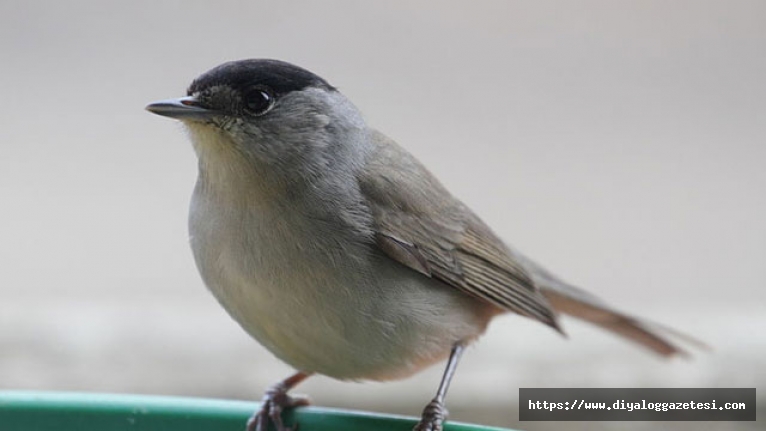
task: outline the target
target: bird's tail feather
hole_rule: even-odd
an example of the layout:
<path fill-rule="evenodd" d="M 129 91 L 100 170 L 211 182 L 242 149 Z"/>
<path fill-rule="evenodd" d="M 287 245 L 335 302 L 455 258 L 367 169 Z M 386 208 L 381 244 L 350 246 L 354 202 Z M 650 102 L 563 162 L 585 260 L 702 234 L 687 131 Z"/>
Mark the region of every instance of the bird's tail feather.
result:
<path fill-rule="evenodd" d="M 522 255 L 518 255 L 532 275 L 535 282 L 554 310 L 594 324 L 647 348 L 663 356 L 689 356 L 688 352 L 680 347 L 676 340 L 708 351 L 708 346 L 692 337 L 663 325 L 643 319 L 637 318 L 615 310 L 595 296 L 581 289 L 564 282 L 537 264 Z"/>
<path fill-rule="evenodd" d="M 678 355 L 688 357 L 688 353 L 669 339 L 666 334 L 680 337 L 697 344 L 695 340 L 669 328 L 624 314 L 613 310 L 601 304 L 590 303 L 566 295 L 559 291 L 543 289 L 543 294 L 547 297 L 553 308 L 559 312 L 581 319 L 601 327 L 649 349 L 663 356 L 671 356 Z"/>

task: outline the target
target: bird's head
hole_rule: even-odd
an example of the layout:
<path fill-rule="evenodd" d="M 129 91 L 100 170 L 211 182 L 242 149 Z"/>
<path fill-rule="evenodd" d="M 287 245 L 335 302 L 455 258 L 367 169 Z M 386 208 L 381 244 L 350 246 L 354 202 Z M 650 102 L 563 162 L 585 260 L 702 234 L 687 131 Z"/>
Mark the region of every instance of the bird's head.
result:
<path fill-rule="evenodd" d="M 335 88 L 322 78 L 300 67 L 277 60 L 253 59 L 225 63 L 201 75 L 189 86 L 186 97 L 155 102 L 146 106 L 150 112 L 180 120 L 186 126 L 202 164 L 235 164 L 244 162 L 247 170 L 291 172 L 305 177 L 323 171 L 339 161 L 354 161 L 353 154 L 364 141 L 366 126 L 358 110 Z"/>

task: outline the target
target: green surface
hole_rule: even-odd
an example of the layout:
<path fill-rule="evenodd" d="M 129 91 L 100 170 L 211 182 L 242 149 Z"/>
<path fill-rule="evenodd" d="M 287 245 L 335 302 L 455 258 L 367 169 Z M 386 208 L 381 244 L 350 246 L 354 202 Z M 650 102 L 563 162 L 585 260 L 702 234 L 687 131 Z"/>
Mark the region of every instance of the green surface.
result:
<path fill-rule="evenodd" d="M 78 393 L 61 393 L 10 391 L 0 391 L 0 431 L 180 431 L 244 431 L 246 422 L 258 404 L 239 401 L 170 397 Z M 349 430 L 410 431 L 416 422 L 415 418 L 311 407 L 305 407 L 284 413 L 286 425 L 300 422 L 300 431 L 342 431 Z M 496 428 L 448 422 L 444 431 L 500 431 Z"/>

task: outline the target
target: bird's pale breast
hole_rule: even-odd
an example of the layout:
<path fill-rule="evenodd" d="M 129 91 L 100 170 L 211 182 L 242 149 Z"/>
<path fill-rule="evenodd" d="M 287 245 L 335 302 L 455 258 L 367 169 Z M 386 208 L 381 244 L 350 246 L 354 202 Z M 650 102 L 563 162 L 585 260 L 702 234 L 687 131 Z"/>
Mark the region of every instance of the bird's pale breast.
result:
<path fill-rule="evenodd" d="M 197 264 L 207 286 L 230 314 L 247 332 L 282 360 L 299 370 L 319 373 L 341 379 L 368 379 L 381 380 L 404 377 L 447 356 L 455 341 L 473 339 L 483 332 L 491 316 L 485 304 L 437 281 L 430 279 L 387 258 L 363 241 L 344 241 L 341 249 L 335 233 L 321 233 L 322 226 L 298 213 L 274 217 L 265 209 L 222 207 L 222 203 L 204 194 L 198 186 L 192 205 L 190 227 L 192 246 Z"/>

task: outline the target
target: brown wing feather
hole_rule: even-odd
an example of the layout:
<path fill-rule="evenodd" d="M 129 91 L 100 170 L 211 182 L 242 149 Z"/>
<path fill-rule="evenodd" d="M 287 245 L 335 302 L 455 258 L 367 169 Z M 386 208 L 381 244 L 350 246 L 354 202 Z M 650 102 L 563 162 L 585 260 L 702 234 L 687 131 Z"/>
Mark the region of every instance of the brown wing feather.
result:
<path fill-rule="evenodd" d="M 359 182 L 374 219 L 377 245 L 386 255 L 412 269 L 499 307 L 540 321 L 560 331 L 556 312 L 565 313 L 592 323 L 646 347 L 663 356 L 684 355 L 684 351 L 665 336 L 672 335 L 699 346 L 703 344 L 683 334 L 616 311 L 591 294 L 565 283 L 523 255 L 509 248 L 469 209 L 454 197 L 413 157 L 382 134 L 376 133 L 373 140 L 377 148 Z"/>
<path fill-rule="evenodd" d="M 538 320 L 560 331 L 554 311 L 523 266 L 516 262 L 508 249 L 481 220 L 451 194 L 416 160 L 397 145 L 380 134 L 376 134 L 375 139 L 378 145 L 359 182 L 375 221 L 376 239 L 379 248 L 391 258 L 427 276 L 432 277 L 501 308 Z"/>

